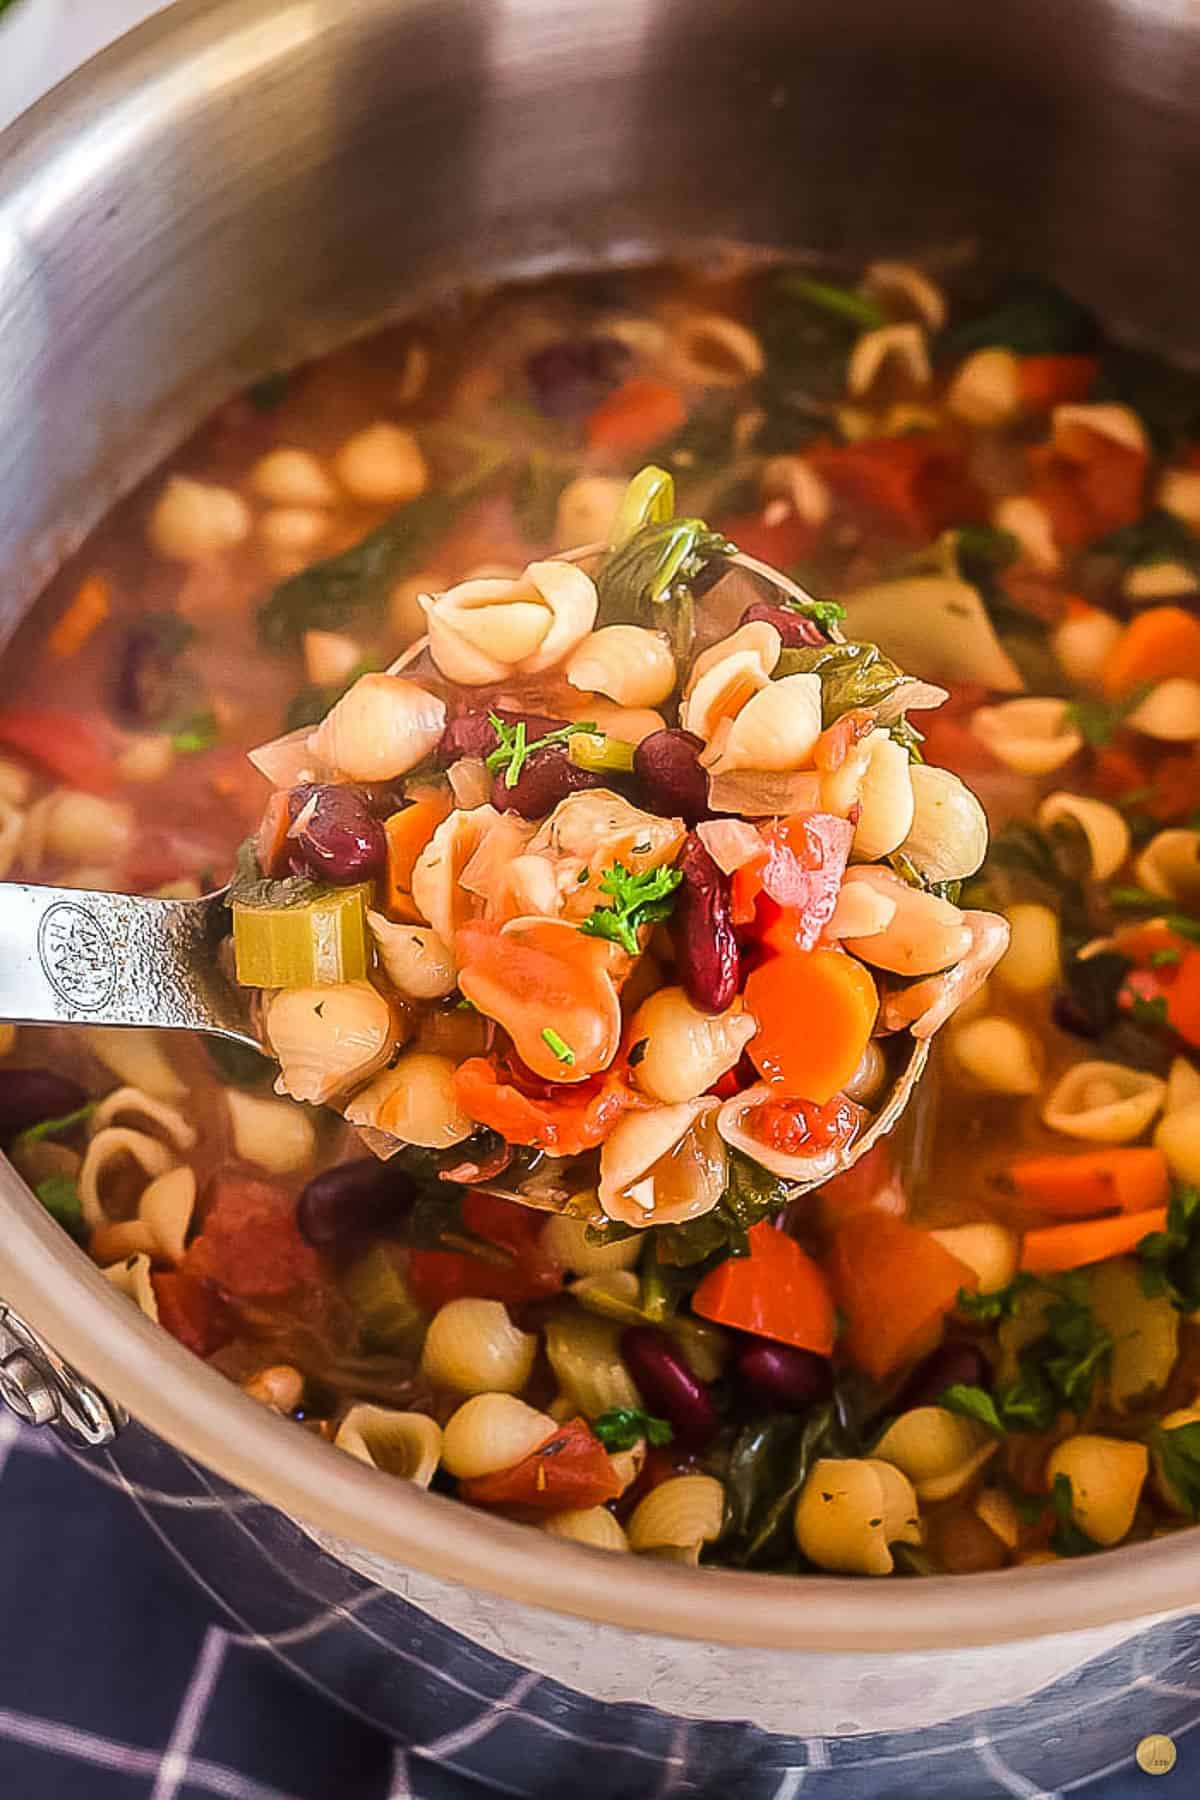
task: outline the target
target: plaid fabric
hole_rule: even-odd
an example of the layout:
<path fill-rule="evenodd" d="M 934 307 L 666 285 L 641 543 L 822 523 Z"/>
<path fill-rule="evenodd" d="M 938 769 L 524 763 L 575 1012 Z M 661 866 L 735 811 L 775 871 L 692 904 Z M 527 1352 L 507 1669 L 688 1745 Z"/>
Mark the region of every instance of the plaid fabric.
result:
<path fill-rule="evenodd" d="M 679 1722 L 645 1707 L 603 1707 L 483 1651 L 328 1561 L 319 1587 L 280 1583 L 297 1601 L 269 1630 L 249 1628 L 238 1612 L 264 1556 L 286 1564 L 287 1538 L 262 1531 L 279 1517 L 250 1499 L 219 1490 L 198 1470 L 191 1491 L 145 1484 L 111 1461 L 84 1471 L 48 1437 L 20 1430 L 0 1412 L 0 1800 L 465 1800 L 491 1793 L 554 1800 L 572 1790 L 585 1800 L 697 1794 L 727 1800 L 908 1800 L 989 1800 L 993 1797 L 1177 1800 L 1197 1794 L 1200 1742 L 1200 1620 L 1164 1625 L 1041 1697 L 1034 1726 L 1022 1709 L 987 1713 L 912 1737 L 769 1738 L 747 1726 Z M 1150 1730 L 1171 1732 L 1180 1754 L 1173 1773 L 1150 1780 L 1133 1765 L 1135 1744 Z M 218 1523 L 229 1536 L 220 1546 L 221 1592 L 195 1551 Z M 183 1460 L 145 1440 L 151 1472 Z M 1055 1774 L 1067 1766 L 1093 1772 L 1059 1785 Z M 238 1536 L 256 1552 L 239 1563 Z"/>

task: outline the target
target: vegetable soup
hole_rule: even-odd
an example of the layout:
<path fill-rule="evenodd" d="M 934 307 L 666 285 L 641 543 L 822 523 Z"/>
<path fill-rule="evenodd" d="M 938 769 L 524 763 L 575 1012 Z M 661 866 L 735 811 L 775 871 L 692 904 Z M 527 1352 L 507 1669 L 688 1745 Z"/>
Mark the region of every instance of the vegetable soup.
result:
<path fill-rule="evenodd" d="M 1080 304 L 1032 279 L 992 283 L 883 263 L 842 278 L 735 258 L 714 269 L 616 272 L 471 295 L 236 397 L 99 528 L 18 633 L 0 665 L 0 855 L 8 878 L 188 897 L 228 884 L 229 962 L 265 1051 L 165 1032 L 0 1027 L 0 1141 L 48 1210 L 141 1309 L 266 1405 L 378 1469 L 599 1549 L 794 1573 L 962 1573 L 1092 1553 L 1200 1519 L 1200 382 L 1108 340 Z M 897 1078 L 922 1045 L 931 1064 L 896 1131 L 874 1129 Z"/>

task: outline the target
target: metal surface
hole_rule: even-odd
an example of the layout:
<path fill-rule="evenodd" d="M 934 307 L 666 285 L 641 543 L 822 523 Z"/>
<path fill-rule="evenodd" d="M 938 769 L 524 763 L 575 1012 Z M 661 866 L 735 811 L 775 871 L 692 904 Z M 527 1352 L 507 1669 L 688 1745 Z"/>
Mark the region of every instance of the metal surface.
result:
<path fill-rule="evenodd" d="M 225 391 L 268 366 L 300 357 L 460 280 L 744 240 L 855 255 L 980 239 L 992 250 L 1056 274 L 1128 329 L 1200 349 L 1200 256 L 1190 222 L 1200 181 L 1200 14 L 1174 0 L 1016 0 L 974 8 L 953 0 L 688 0 L 355 0 L 183 0 L 40 104 L 0 145 L 0 628 L 9 628 L 63 550 Z M 514 1616 L 558 1613 L 692 1642 L 655 1689 L 657 1703 L 682 1702 L 697 1666 L 729 1690 L 729 1643 L 780 1651 L 779 1681 L 791 1679 L 783 1652 L 961 1649 L 1172 1611 L 1200 1586 L 1200 1533 L 1184 1533 L 1103 1556 L 985 1576 L 888 1583 L 798 1582 L 600 1557 L 382 1478 L 258 1407 L 146 1321 L 61 1234 L 11 1171 L 0 1165 L 0 1290 L 74 1363 L 168 1443 L 396 1574 L 417 1570 L 431 1610 L 476 1602 L 516 1644 Z M 626 1638 L 557 1619 L 555 1651 L 572 1629 L 580 1660 L 620 1657 Z M 737 1688 L 749 1712 L 763 1675 Z"/>
<path fill-rule="evenodd" d="M 0 1402 L 24 1423 L 38 1427 L 51 1426 L 80 1449 L 98 1449 L 110 1445 L 128 1420 L 123 1410 L 103 1396 L 55 1353 L 16 1312 L 0 1302 Z"/>
<path fill-rule="evenodd" d="M 153 899 L 106 892 L 0 882 L 0 1020 L 22 1023 L 160 1027 L 206 1031 L 259 1047 L 249 1028 L 244 992 L 223 976 L 217 950 L 231 928 L 223 890 L 198 900 Z"/>

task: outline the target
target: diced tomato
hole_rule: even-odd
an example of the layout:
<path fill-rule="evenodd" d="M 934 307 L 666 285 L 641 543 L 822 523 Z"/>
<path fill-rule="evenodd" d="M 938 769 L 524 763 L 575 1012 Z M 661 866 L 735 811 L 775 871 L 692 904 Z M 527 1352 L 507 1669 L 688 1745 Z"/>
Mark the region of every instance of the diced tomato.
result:
<path fill-rule="evenodd" d="M 182 1268 L 192 1278 L 213 1283 L 224 1292 L 240 1298 L 278 1296 L 320 1280 L 321 1260 L 297 1229 L 294 1200 L 282 1189 L 264 1180 L 233 1170 L 216 1175 L 204 1212 L 202 1229 L 186 1253 Z"/>
<path fill-rule="evenodd" d="M 628 1108 L 645 1106 L 646 1101 L 627 1084 L 622 1067 L 615 1065 L 604 1074 L 569 1089 L 560 1088 L 544 1094 L 526 1093 L 513 1080 L 505 1081 L 495 1067 L 484 1058 L 474 1057 L 461 1064 L 455 1075 L 455 1096 L 466 1116 L 496 1131 L 509 1143 L 532 1145 L 558 1155 L 577 1155 L 602 1143 Z"/>
<path fill-rule="evenodd" d="M 720 528 L 742 551 L 778 569 L 787 570 L 811 555 L 819 534 L 818 529 L 804 520 L 795 511 L 789 510 L 777 519 L 765 512 L 735 515 L 721 521 Z"/>
<path fill-rule="evenodd" d="M 213 1288 L 180 1270 L 153 1273 L 151 1279 L 162 1326 L 181 1343 L 198 1355 L 206 1357 L 212 1354 L 233 1336 L 233 1326 L 223 1302 Z"/>
<path fill-rule="evenodd" d="M 554 1432 L 544 1443 L 511 1468 L 460 1482 L 459 1496 L 474 1505 L 526 1508 L 545 1514 L 594 1507 L 617 1497 L 622 1486 L 603 1445 L 583 1419 L 574 1419 Z"/>
<path fill-rule="evenodd" d="M 771 1221 L 762 1221 L 748 1232 L 749 1256 L 742 1258 L 729 1257 L 704 1277 L 692 1295 L 692 1311 L 721 1325 L 828 1356 L 832 1352 L 836 1331 L 834 1305 L 828 1282 L 820 1267 L 793 1238 L 775 1228 Z"/>
<path fill-rule="evenodd" d="M 1022 404 L 1028 412 L 1049 412 L 1055 405 L 1082 401 L 1090 391 L 1098 372 L 1098 359 L 1092 356 L 1077 354 L 1024 355 L 1019 359 L 1018 376 Z"/>
<path fill-rule="evenodd" d="M 1061 437 L 1054 445 L 1035 447 L 1028 452 L 1032 495 L 1048 509 L 1056 542 L 1067 549 L 1079 548 L 1098 537 L 1136 521 L 1142 515 L 1147 461 L 1145 455 L 1087 428 L 1080 428 L 1065 443 Z"/>
<path fill-rule="evenodd" d="M 1191 814 L 1196 804 L 1197 795 L 1200 791 L 1200 749 L 1166 753 L 1156 761 L 1150 785 L 1151 790 L 1141 803 L 1151 816 L 1165 823 Z"/>
<path fill-rule="evenodd" d="M 1093 785 L 1098 796 L 1115 803 L 1123 801 L 1128 794 L 1142 791 L 1150 785 L 1148 770 L 1129 740 L 1118 739 L 1095 750 L 1092 771 Z"/>
<path fill-rule="evenodd" d="M 817 1195 L 820 1219 L 824 1229 L 832 1230 L 843 1220 L 863 1211 L 876 1210 L 902 1215 L 905 1205 L 905 1196 L 893 1169 L 889 1142 L 882 1139 L 850 1168 L 821 1185 Z"/>
<path fill-rule="evenodd" d="M 412 1296 L 422 1308 L 432 1313 L 450 1300 L 461 1298 L 495 1299 L 513 1305 L 547 1297 L 563 1287 L 563 1271 L 535 1258 L 517 1259 L 511 1264 L 493 1263 L 470 1253 L 433 1249 L 414 1249 L 408 1254 L 407 1279 Z"/>
<path fill-rule="evenodd" d="M 46 706 L 17 706 L 0 707 L 0 745 L 21 754 L 51 775 L 73 787 L 100 794 L 110 793 L 116 783 L 116 768 L 108 737 L 100 725 L 69 710 Z"/>
<path fill-rule="evenodd" d="M 678 431 L 687 419 L 687 404 L 681 392 L 669 383 L 649 377 L 634 377 L 612 392 L 589 416 L 586 423 L 586 436 L 590 448 L 619 456 L 636 454 L 658 444 Z"/>
<path fill-rule="evenodd" d="M 803 1155 L 846 1148 L 858 1134 L 862 1114 L 844 1096 L 839 1095 L 823 1105 L 800 1098 L 779 1098 L 755 1107 L 747 1116 L 746 1122 L 752 1136 L 764 1146 L 788 1155 Z"/>
<path fill-rule="evenodd" d="M 784 818 L 764 828 L 761 834 L 767 854 L 735 872 L 732 882 L 733 921 L 744 923 L 754 917 L 757 897 L 763 893 L 771 904 L 760 911 L 761 936 L 775 948 L 814 948 L 836 905 L 854 834 L 851 822 L 826 813 L 812 812 Z"/>
<path fill-rule="evenodd" d="M 1168 1025 L 1177 1035 L 1192 1047 L 1200 1047 L 1200 951 L 1191 948 L 1183 957 L 1166 989 Z"/>
<path fill-rule="evenodd" d="M 964 452 L 956 445 L 931 434 L 904 437 L 869 439 L 843 446 L 818 445 L 807 451 L 807 460 L 843 503 L 902 535 L 923 542 L 952 524 L 981 520 L 987 515 L 987 500 L 970 479 Z"/>

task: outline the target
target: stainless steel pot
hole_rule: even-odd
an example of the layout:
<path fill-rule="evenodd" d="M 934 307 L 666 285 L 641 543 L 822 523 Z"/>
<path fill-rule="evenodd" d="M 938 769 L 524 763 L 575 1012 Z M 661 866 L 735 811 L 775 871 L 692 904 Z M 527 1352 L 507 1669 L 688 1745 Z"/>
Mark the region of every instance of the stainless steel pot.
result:
<path fill-rule="evenodd" d="M 88 65 L 0 139 L 0 605 L 9 631 L 48 574 L 104 509 L 230 388 L 464 280 L 750 241 L 822 251 L 903 251 L 977 238 L 988 250 L 1058 274 L 1126 329 L 1200 351 L 1200 265 L 1189 228 L 1200 163 L 1192 100 L 1200 73 L 1200 20 L 1167 0 L 964 7 L 953 0 L 612 0 L 604 7 L 554 0 L 184 0 Z M 719 1574 L 599 1557 L 383 1479 L 264 1413 L 137 1315 L 58 1232 L 6 1164 L 0 1171 L 0 1292 L 58 1351 L 153 1433 L 153 1458 L 170 1446 L 305 1525 L 342 1560 L 463 1631 L 608 1699 L 650 1694 L 667 1710 L 756 1719 L 773 1730 L 884 1721 L 884 1698 L 837 1710 L 867 1668 L 923 1650 L 924 1699 L 901 1684 L 910 1723 L 947 1717 L 979 1703 L 979 1664 L 964 1648 L 1017 1644 L 987 1653 L 988 1699 L 1014 1698 L 1200 1590 L 1200 1533 L 1187 1533 L 1095 1560 L 980 1577 L 876 1584 Z M 737 1693 L 727 1692 L 728 1646 L 739 1646 Z"/>

